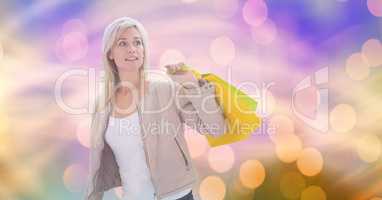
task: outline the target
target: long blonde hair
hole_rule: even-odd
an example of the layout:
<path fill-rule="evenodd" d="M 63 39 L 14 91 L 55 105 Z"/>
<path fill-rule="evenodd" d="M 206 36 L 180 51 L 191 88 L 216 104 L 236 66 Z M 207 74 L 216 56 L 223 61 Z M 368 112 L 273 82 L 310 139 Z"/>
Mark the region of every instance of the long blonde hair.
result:
<path fill-rule="evenodd" d="M 97 97 L 96 102 L 96 112 L 101 110 L 105 108 L 110 102 L 113 96 L 113 92 L 117 86 L 120 81 L 116 64 L 111 60 L 109 59 L 108 54 L 110 51 L 114 42 L 115 42 L 118 33 L 122 30 L 131 27 L 135 27 L 141 35 L 144 51 L 144 58 L 143 65 L 140 69 L 140 75 L 139 73 L 141 83 L 146 80 L 145 72 L 148 68 L 149 64 L 148 39 L 148 35 L 145 29 L 142 24 L 138 21 L 132 18 L 128 17 L 122 17 L 114 20 L 105 28 L 103 36 L 102 45 L 102 58 L 104 69 L 105 74 L 104 79 L 104 84 L 102 89 L 101 87 L 101 94 Z"/>

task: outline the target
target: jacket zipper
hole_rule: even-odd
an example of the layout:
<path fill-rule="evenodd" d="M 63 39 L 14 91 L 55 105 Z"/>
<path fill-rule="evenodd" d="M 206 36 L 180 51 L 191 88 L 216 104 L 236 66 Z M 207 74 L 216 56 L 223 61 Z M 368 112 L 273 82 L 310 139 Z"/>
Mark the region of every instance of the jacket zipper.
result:
<path fill-rule="evenodd" d="M 188 161 L 185 155 L 185 154 L 180 146 L 178 141 L 176 137 L 174 137 L 175 143 L 176 141 L 177 146 L 181 153 L 184 160 L 185 165 L 187 170 L 189 170 L 189 166 Z"/>
<path fill-rule="evenodd" d="M 142 137 L 143 148 L 145 153 L 145 157 L 146 163 L 149 169 L 150 173 L 150 178 L 152 183 L 154 187 L 154 195 L 157 199 L 157 186 L 156 188 L 155 183 L 152 176 L 150 163 L 149 163 L 148 159 L 148 155 L 146 145 L 143 138 Z M 137 105 L 136 107 L 138 112 L 140 125 L 141 135 L 144 134 L 143 131 L 142 124 L 143 126 L 142 122 L 141 113 L 139 106 Z"/>

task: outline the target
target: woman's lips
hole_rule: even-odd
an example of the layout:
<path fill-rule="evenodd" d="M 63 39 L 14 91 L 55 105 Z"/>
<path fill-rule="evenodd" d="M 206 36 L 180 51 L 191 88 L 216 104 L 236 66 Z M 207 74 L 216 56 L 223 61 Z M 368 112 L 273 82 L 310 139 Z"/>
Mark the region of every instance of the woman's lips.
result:
<path fill-rule="evenodd" d="M 125 61 L 134 61 L 139 59 L 136 57 L 131 57 L 129 58 L 125 58 Z"/>

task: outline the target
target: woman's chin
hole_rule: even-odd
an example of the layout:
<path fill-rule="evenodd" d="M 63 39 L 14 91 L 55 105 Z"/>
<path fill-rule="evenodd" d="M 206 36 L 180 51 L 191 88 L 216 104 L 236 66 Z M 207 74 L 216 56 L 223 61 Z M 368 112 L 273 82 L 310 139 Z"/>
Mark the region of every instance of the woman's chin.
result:
<path fill-rule="evenodd" d="M 119 70 L 129 72 L 134 72 L 139 71 L 139 66 L 137 65 L 130 65 L 128 66 L 123 66 L 118 68 Z"/>

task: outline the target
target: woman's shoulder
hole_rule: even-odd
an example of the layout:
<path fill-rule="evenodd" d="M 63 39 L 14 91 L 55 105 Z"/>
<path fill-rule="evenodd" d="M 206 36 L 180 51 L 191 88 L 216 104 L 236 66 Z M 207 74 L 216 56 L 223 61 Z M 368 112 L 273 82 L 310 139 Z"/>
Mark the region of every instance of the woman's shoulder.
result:
<path fill-rule="evenodd" d="M 163 73 L 158 75 L 153 76 L 149 76 L 147 80 L 149 84 L 149 87 L 154 90 L 168 90 L 175 86 L 174 82 L 173 81 L 167 74 Z"/>
<path fill-rule="evenodd" d="M 153 94 L 154 92 L 156 97 L 162 99 L 161 101 L 170 101 L 174 96 L 175 95 L 176 97 L 176 88 L 173 80 L 169 79 L 166 79 L 162 80 L 150 80 L 151 89 L 150 90 Z"/>

